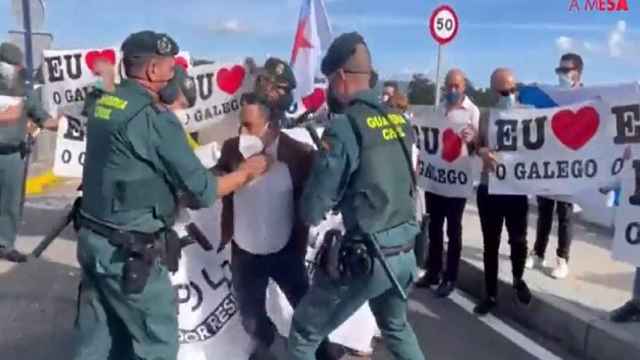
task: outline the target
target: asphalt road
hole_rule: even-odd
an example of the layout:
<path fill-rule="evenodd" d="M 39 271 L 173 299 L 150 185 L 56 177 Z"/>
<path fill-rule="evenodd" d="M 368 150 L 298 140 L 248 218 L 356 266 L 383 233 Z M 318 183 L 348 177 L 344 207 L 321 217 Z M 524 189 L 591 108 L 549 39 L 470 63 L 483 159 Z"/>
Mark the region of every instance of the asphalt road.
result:
<path fill-rule="evenodd" d="M 73 343 L 72 330 L 75 313 L 75 299 L 79 277 L 79 271 L 75 262 L 75 244 L 73 235 L 68 229 L 46 253 L 44 259 L 32 260 L 27 264 L 16 266 L 0 261 L 0 360 L 34 360 L 69 359 Z M 425 353 L 428 359 L 518 360 L 539 359 L 577 359 L 555 345 L 514 324 L 492 318 L 482 321 L 468 311 L 473 304 L 462 294 L 457 293 L 452 299 L 436 299 L 429 290 L 414 290 L 410 302 L 410 318 Z M 17 247 L 29 251 L 53 224 L 64 215 L 64 206 L 71 203 L 72 196 L 50 196 L 30 199 L 25 210 L 25 220 Z M 374 356 L 376 360 L 393 359 L 380 344 Z"/>

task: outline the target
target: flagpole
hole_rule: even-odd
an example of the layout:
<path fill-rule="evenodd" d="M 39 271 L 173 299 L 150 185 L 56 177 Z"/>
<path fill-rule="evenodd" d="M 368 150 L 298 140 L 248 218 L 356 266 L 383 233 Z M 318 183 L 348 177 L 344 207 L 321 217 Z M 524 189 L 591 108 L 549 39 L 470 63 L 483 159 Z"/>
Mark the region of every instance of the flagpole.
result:
<path fill-rule="evenodd" d="M 436 89 L 435 96 L 434 111 L 436 111 L 438 106 L 440 102 L 441 90 L 440 78 L 441 60 L 441 51 L 442 45 L 438 45 L 437 59 L 436 78 L 436 85 L 435 83 Z"/>

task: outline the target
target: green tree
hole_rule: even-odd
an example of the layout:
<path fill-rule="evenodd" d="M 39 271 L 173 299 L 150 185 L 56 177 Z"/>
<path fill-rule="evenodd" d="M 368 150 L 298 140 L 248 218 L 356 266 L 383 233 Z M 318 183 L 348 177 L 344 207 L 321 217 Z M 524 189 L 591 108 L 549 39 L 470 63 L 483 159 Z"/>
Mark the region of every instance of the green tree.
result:
<path fill-rule="evenodd" d="M 408 86 L 407 93 L 410 104 L 415 105 L 433 105 L 435 101 L 435 83 L 428 78 L 423 74 L 414 74 Z"/>

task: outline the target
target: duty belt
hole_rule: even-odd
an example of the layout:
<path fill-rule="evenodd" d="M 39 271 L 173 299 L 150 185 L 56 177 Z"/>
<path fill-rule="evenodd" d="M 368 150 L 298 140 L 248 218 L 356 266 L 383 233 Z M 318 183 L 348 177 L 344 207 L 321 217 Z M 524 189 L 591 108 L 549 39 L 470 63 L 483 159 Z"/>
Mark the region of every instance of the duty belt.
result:
<path fill-rule="evenodd" d="M 403 254 L 409 252 L 413 250 L 415 246 L 415 242 L 413 241 L 412 241 L 408 243 L 403 245 L 402 245 L 387 247 L 381 247 L 380 249 L 382 253 L 385 257 L 391 257 Z"/>
<path fill-rule="evenodd" d="M 162 230 L 152 233 L 147 233 L 132 231 L 127 231 L 119 229 L 97 222 L 86 217 L 79 213 L 77 220 L 80 227 L 83 227 L 107 239 L 114 246 L 130 249 L 136 246 L 152 246 L 161 238 Z"/>

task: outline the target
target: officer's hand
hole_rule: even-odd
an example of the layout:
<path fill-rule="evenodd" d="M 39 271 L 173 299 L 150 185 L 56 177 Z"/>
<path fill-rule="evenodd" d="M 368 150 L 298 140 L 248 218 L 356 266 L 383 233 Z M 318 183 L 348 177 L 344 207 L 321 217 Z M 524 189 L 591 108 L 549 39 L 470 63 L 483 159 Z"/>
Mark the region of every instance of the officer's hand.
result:
<path fill-rule="evenodd" d="M 261 175 L 267 171 L 272 161 L 271 158 L 264 155 L 256 155 L 251 157 L 246 160 L 240 165 L 239 170 L 246 171 L 250 179 L 252 179 Z"/>

